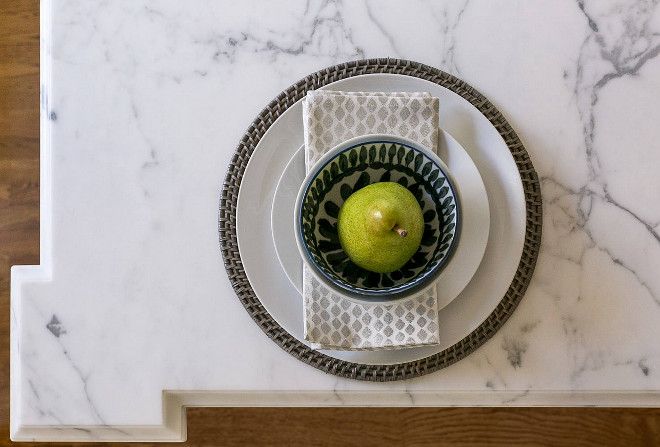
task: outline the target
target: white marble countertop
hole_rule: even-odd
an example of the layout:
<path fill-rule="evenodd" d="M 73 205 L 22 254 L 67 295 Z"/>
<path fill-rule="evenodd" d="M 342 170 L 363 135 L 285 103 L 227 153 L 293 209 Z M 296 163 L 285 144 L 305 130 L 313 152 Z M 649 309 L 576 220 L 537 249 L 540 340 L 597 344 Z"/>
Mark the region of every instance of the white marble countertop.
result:
<path fill-rule="evenodd" d="M 656 406 L 660 404 L 660 152 L 660 7 L 650 1 L 410 1 L 273 1 L 42 1 L 41 265 L 12 268 L 11 431 L 13 440 L 180 439 L 185 436 L 184 405 L 613 405 Z M 541 178 L 544 207 L 542 251 L 529 290 L 514 315 L 490 341 L 456 365 L 421 378 L 396 383 L 365 383 L 324 374 L 284 353 L 254 324 L 234 294 L 224 270 L 217 241 L 217 203 L 226 167 L 241 135 L 258 112 L 282 90 L 313 71 L 344 61 L 385 56 L 414 60 L 448 71 L 474 86 L 497 106 L 521 137 Z"/>

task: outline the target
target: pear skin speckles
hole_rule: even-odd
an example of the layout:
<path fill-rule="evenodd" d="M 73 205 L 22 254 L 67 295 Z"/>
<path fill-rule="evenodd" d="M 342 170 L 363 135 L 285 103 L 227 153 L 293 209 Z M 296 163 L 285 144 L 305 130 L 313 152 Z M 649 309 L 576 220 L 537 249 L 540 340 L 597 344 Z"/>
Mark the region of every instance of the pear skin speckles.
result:
<path fill-rule="evenodd" d="M 351 260 L 357 265 L 367 270 L 378 273 L 388 273 L 398 270 L 410 260 L 419 248 L 424 231 L 424 216 L 415 196 L 405 186 L 392 182 L 381 182 L 365 186 L 349 196 L 340 209 L 337 226 L 340 244 Z M 395 225 L 407 231 L 407 236 L 403 237 L 391 228 Z"/>

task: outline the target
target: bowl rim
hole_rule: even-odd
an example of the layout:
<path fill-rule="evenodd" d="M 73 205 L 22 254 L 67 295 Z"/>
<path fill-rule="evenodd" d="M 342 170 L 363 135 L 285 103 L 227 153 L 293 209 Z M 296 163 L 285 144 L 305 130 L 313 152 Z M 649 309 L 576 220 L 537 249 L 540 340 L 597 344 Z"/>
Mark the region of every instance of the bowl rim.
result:
<path fill-rule="evenodd" d="M 402 299 L 424 288 L 437 277 L 452 258 L 460 237 L 462 220 L 462 214 L 460 194 L 455 181 L 449 169 L 436 153 L 409 139 L 395 135 L 383 134 L 369 134 L 355 137 L 338 144 L 325 153 L 312 167 L 306 175 L 297 195 L 294 213 L 294 230 L 297 244 L 303 263 L 307 265 L 317 279 L 326 286 L 343 295 L 349 294 L 348 297 L 364 302 L 366 297 L 371 304 L 377 302 L 374 298 L 384 298 L 383 302 L 391 303 L 398 299 Z M 373 143 L 395 143 L 414 150 L 424 155 L 436 164 L 445 177 L 455 202 L 456 223 L 454 235 L 450 246 L 442 260 L 428 272 L 416 280 L 398 287 L 394 290 L 390 289 L 376 290 L 369 291 L 350 287 L 344 284 L 337 282 L 319 267 L 310 254 L 302 234 L 302 203 L 308 192 L 312 182 L 325 167 L 340 154 L 356 147 Z"/>

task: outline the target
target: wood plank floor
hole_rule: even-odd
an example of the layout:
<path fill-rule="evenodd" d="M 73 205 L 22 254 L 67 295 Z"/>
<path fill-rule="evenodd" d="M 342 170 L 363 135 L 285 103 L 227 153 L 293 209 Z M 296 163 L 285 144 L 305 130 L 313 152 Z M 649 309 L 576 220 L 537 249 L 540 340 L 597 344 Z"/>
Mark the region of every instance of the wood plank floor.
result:
<path fill-rule="evenodd" d="M 188 445 L 248 446 L 252 445 L 285 446 L 299 445 L 312 446 L 388 445 L 409 446 L 453 445 L 458 446 L 517 446 L 528 445 L 551 446 L 651 446 L 660 445 L 660 409 L 555 408 L 533 409 L 448 408 L 444 409 L 406 408 L 361 409 L 355 408 L 283 409 L 255 408 L 194 408 L 188 410 Z M 9 445 L 9 269 L 12 264 L 39 264 L 39 0 L 1 0 L 0 5 L 0 316 L 0 445 Z"/>

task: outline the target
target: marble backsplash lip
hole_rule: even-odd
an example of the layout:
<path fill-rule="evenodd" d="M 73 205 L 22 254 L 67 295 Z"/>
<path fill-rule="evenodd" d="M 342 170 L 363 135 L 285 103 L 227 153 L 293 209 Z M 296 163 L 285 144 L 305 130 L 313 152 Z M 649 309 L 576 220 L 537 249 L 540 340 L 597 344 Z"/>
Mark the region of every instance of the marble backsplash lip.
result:
<path fill-rule="evenodd" d="M 41 266 L 13 266 L 11 279 L 11 436 L 15 440 L 180 440 L 186 436 L 182 407 L 209 405 L 421 405 L 660 406 L 660 352 L 657 347 L 660 286 L 654 267 L 660 264 L 660 213 L 656 206 L 660 185 L 651 168 L 660 164 L 660 155 L 647 149 L 657 141 L 657 112 L 649 98 L 656 97 L 660 41 L 659 7 L 641 2 L 618 2 L 611 10 L 596 2 L 560 2 L 551 6 L 475 3 L 429 4 L 410 2 L 406 13 L 420 21 L 404 35 L 392 23 L 402 16 L 395 2 L 377 10 L 368 1 L 311 5 L 291 3 L 272 18 L 220 3 L 198 18 L 193 8 L 164 2 L 157 11 L 140 2 L 115 2 L 101 6 L 43 1 L 41 7 Z M 143 249 L 163 258 L 154 239 L 117 239 L 110 248 L 135 247 L 123 259 L 128 269 L 98 264 L 124 286 L 118 289 L 95 274 L 84 251 L 85 222 L 102 225 L 103 209 L 90 213 L 73 205 L 87 196 L 69 184 L 70 200 L 61 195 L 68 175 L 77 184 L 93 183 L 79 168 L 102 169 L 108 179 L 125 169 L 133 175 L 111 195 L 103 188 L 91 192 L 112 210 L 117 196 L 137 219 L 135 231 L 163 232 L 177 240 L 167 221 L 182 220 L 187 231 L 215 238 L 215 229 L 184 218 L 193 213 L 202 222 L 214 222 L 220 180 L 236 141 L 251 118 L 285 86 L 317 69 L 343 61 L 384 55 L 416 60 L 453 73 L 479 89 L 498 106 L 522 138 L 541 177 L 544 200 L 544 234 L 541 254 L 527 295 L 501 333 L 468 358 L 440 373 L 405 382 L 403 388 L 379 387 L 379 393 L 393 402 L 368 401 L 372 389 L 335 380 L 291 359 L 257 330 L 233 297 L 216 251 L 206 252 L 200 244 L 174 245 L 181 258 L 192 259 L 191 251 L 206 261 L 193 267 L 209 281 L 205 285 L 169 280 L 184 271 L 184 264 L 161 265 L 160 287 L 139 280 L 154 272 L 136 262 Z M 202 321 L 222 309 L 236 316 L 224 322 L 228 331 L 240 331 L 245 341 L 234 355 L 237 362 L 262 365 L 260 375 L 248 370 L 213 382 L 224 360 L 196 341 L 223 335 Z M 118 314 L 79 285 L 85 270 L 108 299 L 120 299 L 131 313 Z M 164 311 L 147 312 L 143 295 L 118 293 L 145 288 L 160 295 Z M 159 193 L 165 179 L 178 182 L 196 195 L 167 190 L 168 202 Z M 210 91 L 221 92 L 235 107 L 229 111 L 206 99 Z M 125 336 L 133 330 L 147 332 L 154 344 L 139 344 Z M 179 311 L 177 295 L 197 296 L 185 313 Z M 251 95 L 234 93 L 242 81 L 252 86 Z M 190 324 L 192 338 L 179 337 L 181 324 Z M 176 121 L 160 113 L 177 103 Z M 65 264 L 59 250 L 75 245 Z M 56 315 L 60 337 L 47 328 Z M 96 91 L 93 102 L 76 94 Z M 223 151 L 205 141 L 226 141 Z M 149 364 L 166 364 L 168 376 Z M 107 339 L 130 350 L 113 350 Z M 180 147 L 189 148 L 191 157 L 181 157 Z M 626 230 L 626 241 L 617 236 L 617 228 Z M 111 362 L 133 372 L 127 376 Z M 178 362 L 165 362 L 175 352 Z M 103 158 L 115 151 L 121 158 Z M 216 122 L 227 124 L 215 133 Z M 268 69 L 268 79 L 256 75 Z M 202 211 L 206 200 L 212 212 Z"/>

